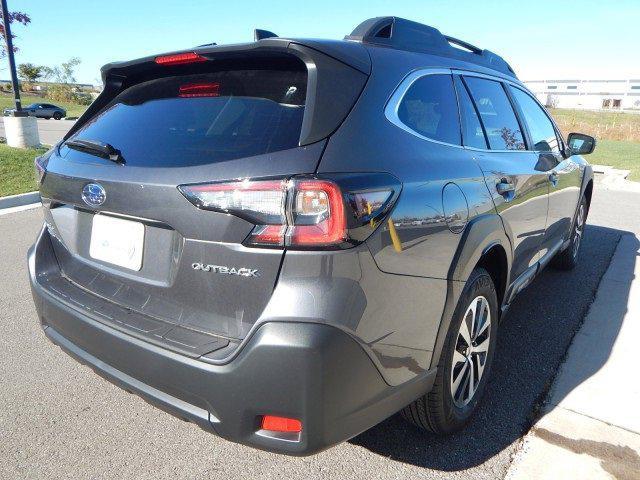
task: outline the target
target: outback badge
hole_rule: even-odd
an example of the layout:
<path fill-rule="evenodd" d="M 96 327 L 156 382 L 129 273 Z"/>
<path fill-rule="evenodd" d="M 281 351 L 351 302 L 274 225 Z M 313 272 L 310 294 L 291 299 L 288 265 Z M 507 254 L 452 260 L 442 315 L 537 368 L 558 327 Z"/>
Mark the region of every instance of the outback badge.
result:
<path fill-rule="evenodd" d="M 200 270 L 200 271 L 217 273 L 222 274 L 234 275 L 246 277 L 259 277 L 258 269 L 252 269 L 244 267 L 239 267 L 241 268 L 223 266 L 207 264 L 197 262 L 192 264 L 192 268 L 195 270 Z"/>

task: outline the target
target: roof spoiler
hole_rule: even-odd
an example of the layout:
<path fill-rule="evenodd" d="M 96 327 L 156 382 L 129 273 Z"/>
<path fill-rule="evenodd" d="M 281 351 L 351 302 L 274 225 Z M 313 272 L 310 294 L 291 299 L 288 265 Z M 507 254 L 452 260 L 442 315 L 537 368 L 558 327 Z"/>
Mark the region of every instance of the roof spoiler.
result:
<path fill-rule="evenodd" d="M 377 17 L 366 20 L 356 27 L 351 34 L 346 36 L 345 40 L 357 41 L 362 43 L 386 46 L 398 49 L 439 55 L 456 58 L 496 70 L 509 76 L 516 77 L 515 72 L 503 58 L 488 50 L 480 48 L 458 39 L 443 35 L 440 31 L 433 27 L 397 17 Z"/>

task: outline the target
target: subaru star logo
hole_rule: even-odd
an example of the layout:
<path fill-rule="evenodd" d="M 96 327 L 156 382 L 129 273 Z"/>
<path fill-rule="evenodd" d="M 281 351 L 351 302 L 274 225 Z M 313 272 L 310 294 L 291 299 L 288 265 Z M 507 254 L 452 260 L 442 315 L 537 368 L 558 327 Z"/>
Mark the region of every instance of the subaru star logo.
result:
<path fill-rule="evenodd" d="M 94 183 L 89 183 L 83 187 L 82 192 L 82 198 L 84 202 L 88 205 L 92 207 L 96 207 L 101 205 L 105 202 L 106 198 L 106 193 L 104 189 L 101 185 Z"/>

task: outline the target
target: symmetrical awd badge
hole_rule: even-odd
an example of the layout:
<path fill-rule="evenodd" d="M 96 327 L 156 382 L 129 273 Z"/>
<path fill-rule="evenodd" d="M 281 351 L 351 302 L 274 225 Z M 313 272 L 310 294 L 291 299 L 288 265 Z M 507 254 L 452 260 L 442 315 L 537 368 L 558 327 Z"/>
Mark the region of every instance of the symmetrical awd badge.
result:
<path fill-rule="evenodd" d="M 258 269 L 252 269 L 244 267 L 239 268 L 207 264 L 199 263 L 193 263 L 192 266 L 193 270 L 198 270 L 206 272 L 210 272 L 222 274 L 234 275 L 246 277 L 259 277 Z"/>

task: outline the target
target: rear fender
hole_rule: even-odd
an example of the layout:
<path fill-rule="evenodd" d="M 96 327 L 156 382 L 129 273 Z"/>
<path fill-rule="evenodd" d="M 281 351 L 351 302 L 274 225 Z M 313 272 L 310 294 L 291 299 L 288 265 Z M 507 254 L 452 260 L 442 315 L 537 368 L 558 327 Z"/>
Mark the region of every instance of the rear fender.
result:
<path fill-rule="evenodd" d="M 500 245 L 506 253 L 507 259 L 507 268 L 510 269 L 512 262 L 512 246 L 505 232 L 502 221 L 497 214 L 488 214 L 479 216 L 470 221 L 465 229 L 449 270 L 447 285 L 447 296 L 434 347 L 431 363 L 431 369 L 438 365 L 443 346 L 458 302 L 468 279 L 483 255 L 496 245 Z M 509 278 L 509 270 L 506 277 Z"/>

